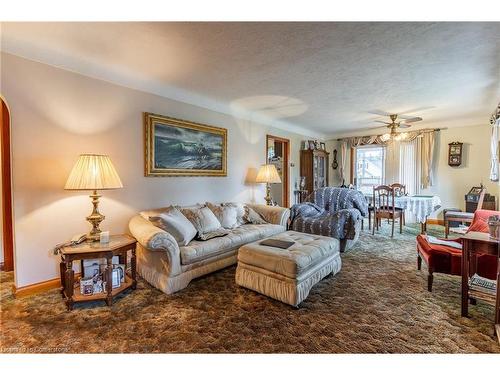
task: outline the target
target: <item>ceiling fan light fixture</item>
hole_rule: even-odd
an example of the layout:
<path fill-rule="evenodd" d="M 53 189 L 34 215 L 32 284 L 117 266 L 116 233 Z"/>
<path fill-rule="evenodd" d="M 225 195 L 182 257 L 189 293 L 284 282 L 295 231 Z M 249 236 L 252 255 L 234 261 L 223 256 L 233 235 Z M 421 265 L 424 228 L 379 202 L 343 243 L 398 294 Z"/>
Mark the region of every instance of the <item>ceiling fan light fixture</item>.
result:
<path fill-rule="evenodd" d="M 397 133 L 394 137 L 395 140 L 397 141 L 401 141 L 405 140 L 408 136 L 408 133 L 404 132 L 402 133 Z"/>
<path fill-rule="evenodd" d="M 386 133 L 384 134 L 379 138 L 384 142 L 388 141 L 391 137 L 391 134 L 390 133 Z"/>

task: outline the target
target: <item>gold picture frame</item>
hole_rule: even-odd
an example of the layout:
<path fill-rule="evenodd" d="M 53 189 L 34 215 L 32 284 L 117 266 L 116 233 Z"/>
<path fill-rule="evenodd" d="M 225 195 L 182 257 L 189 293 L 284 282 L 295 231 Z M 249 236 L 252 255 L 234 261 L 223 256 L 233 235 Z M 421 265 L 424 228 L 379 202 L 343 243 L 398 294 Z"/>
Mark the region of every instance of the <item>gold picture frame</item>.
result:
<path fill-rule="evenodd" d="M 158 177 L 167 176 L 204 176 L 227 177 L 227 129 L 188 121 L 151 113 L 144 112 L 145 144 L 145 177 L 152 176 Z"/>

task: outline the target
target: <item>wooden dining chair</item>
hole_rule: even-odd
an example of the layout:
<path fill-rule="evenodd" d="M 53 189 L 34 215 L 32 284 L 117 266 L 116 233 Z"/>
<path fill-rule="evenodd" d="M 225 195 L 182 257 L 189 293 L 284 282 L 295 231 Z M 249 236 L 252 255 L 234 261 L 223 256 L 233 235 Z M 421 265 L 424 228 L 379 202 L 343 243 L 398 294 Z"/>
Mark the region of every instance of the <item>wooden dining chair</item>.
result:
<path fill-rule="evenodd" d="M 396 197 L 405 196 L 407 195 L 406 186 L 406 185 L 399 183 L 394 183 L 390 185 L 393 189 Z M 400 210 L 402 213 L 402 225 L 406 225 L 405 218 L 405 209 L 399 207 L 395 207 L 396 210 Z"/>
<path fill-rule="evenodd" d="M 375 228 L 378 231 L 383 219 L 385 218 L 392 222 L 391 239 L 394 235 L 395 220 L 399 217 L 400 229 L 400 233 L 402 233 L 402 210 L 396 210 L 395 203 L 395 195 L 394 190 L 391 186 L 383 185 L 373 187 L 373 197 L 374 217 L 372 234 L 375 234 Z"/>

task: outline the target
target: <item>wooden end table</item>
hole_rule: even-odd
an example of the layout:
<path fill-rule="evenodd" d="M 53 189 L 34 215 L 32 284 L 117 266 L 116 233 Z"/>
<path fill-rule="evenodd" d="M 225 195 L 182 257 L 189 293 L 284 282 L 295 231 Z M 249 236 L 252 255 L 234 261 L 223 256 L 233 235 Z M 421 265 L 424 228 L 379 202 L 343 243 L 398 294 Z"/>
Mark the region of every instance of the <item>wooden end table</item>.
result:
<path fill-rule="evenodd" d="M 467 318 L 468 314 L 468 304 L 469 298 L 480 299 L 495 306 L 495 325 L 494 329 L 500 344 L 500 261 L 497 260 L 497 285 L 496 296 L 492 295 L 476 290 L 469 288 L 469 276 L 476 272 L 475 256 L 479 254 L 487 254 L 499 257 L 500 245 L 500 241 L 490 238 L 489 233 L 477 232 L 469 232 L 461 237 L 462 241 L 462 292 L 461 315 Z M 472 268 L 470 263 L 471 259 L 475 260 L 473 261 Z"/>
<path fill-rule="evenodd" d="M 129 289 L 136 289 L 136 257 L 135 250 L 137 241 L 128 234 L 110 236 L 110 242 L 106 244 L 102 244 L 99 242 L 86 242 L 73 246 L 64 247 L 60 250 L 61 256 L 60 268 L 61 286 L 61 294 L 66 300 L 67 309 L 72 310 L 75 302 L 83 302 L 97 300 L 105 300 L 108 306 L 112 306 L 113 297 L 122 292 Z M 79 288 L 74 287 L 75 278 L 73 268 L 73 261 L 80 260 L 82 274 L 83 272 L 83 260 L 88 259 L 96 259 L 98 258 L 105 258 L 107 262 L 105 272 L 107 281 L 106 284 L 106 291 L 101 293 L 95 293 L 91 295 L 82 295 Z M 126 274 L 124 282 L 118 288 L 112 289 L 112 260 L 113 256 L 118 256 L 121 264 L 127 265 L 127 255 L 129 250 L 131 250 L 131 275 Z"/>

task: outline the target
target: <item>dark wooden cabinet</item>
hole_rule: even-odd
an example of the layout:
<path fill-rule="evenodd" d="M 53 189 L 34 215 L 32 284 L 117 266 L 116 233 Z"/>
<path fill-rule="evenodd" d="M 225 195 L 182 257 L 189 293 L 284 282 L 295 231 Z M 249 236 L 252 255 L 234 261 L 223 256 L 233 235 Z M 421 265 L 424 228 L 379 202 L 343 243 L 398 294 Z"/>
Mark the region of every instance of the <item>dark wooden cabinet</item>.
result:
<path fill-rule="evenodd" d="M 305 189 L 310 193 L 319 188 L 328 186 L 329 153 L 323 150 L 301 150 L 300 165 L 300 175 L 305 178 Z"/>
<path fill-rule="evenodd" d="M 466 212 L 473 213 L 478 209 L 478 202 L 480 199 L 480 195 L 483 185 L 480 186 L 472 187 L 469 192 L 465 196 Z M 479 207 L 479 209 L 492 210 L 496 210 L 495 196 L 485 192 L 483 203 L 482 201 L 482 207 Z"/>
<path fill-rule="evenodd" d="M 488 195 L 488 197 L 485 196 L 485 200 L 483 202 L 481 209 L 486 210 L 496 210 L 495 196 Z M 476 202 L 472 202 L 466 201 L 466 212 L 473 213 L 478 209 L 477 205 L 479 204 Z"/>

